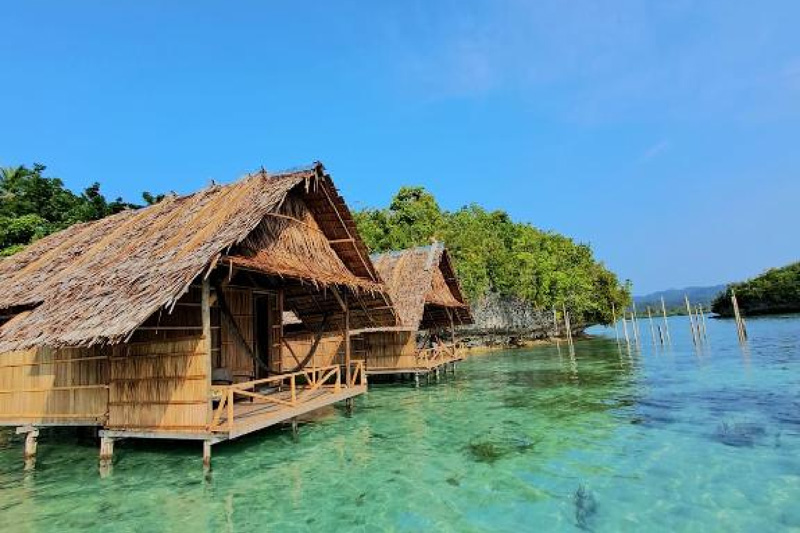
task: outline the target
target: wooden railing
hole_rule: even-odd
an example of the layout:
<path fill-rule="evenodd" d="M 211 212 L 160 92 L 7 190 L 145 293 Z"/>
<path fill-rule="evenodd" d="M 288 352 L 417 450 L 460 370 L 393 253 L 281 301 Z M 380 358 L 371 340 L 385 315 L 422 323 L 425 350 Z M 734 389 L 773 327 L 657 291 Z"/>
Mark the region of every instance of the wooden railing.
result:
<path fill-rule="evenodd" d="M 366 386 L 366 377 L 363 361 L 351 362 L 350 385 L 342 382 L 343 369 L 339 365 L 311 368 L 261 379 L 228 385 L 211 387 L 212 400 L 219 401 L 213 412 L 209 430 L 216 432 L 233 432 L 235 420 L 234 405 L 237 399 L 248 399 L 252 402 L 266 403 L 289 408 L 300 405 L 316 392 L 322 390 L 339 393 L 343 387 Z M 270 392 L 258 392 L 266 386 L 273 388 Z"/>
<path fill-rule="evenodd" d="M 450 361 L 456 358 L 457 348 L 454 344 L 439 343 L 432 347 L 423 349 L 417 352 L 417 363 L 421 366 L 431 368 Z"/>

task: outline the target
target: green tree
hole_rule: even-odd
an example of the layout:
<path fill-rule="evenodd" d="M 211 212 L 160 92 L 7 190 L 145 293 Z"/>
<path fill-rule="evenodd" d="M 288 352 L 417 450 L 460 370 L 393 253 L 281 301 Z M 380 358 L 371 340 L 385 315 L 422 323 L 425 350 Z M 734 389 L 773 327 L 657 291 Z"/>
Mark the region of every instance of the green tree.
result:
<path fill-rule="evenodd" d="M 65 188 L 62 180 L 43 176 L 46 166 L 37 163 L 30 168 L 22 166 L 0 168 L 0 256 L 8 256 L 20 250 L 26 245 L 42 237 L 76 223 L 99 219 L 126 209 L 140 207 L 118 198 L 110 202 L 102 194 L 98 183 L 93 184 L 78 195 Z M 149 195 L 156 200 L 160 198 Z"/>
<path fill-rule="evenodd" d="M 430 243 L 434 239 L 445 242 L 453 258 L 464 291 L 470 299 L 475 300 L 491 293 L 518 298 L 544 309 L 566 305 L 576 321 L 588 323 L 610 323 L 612 319 L 611 305 L 621 309 L 630 303 L 630 286 L 619 282 L 615 274 L 594 259 L 591 248 L 557 233 L 541 231 L 529 224 L 515 223 L 505 211 L 487 211 L 475 203 L 453 212 L 443 211 L 430 193 L 419 187 L 402 187 L 386 209 L 367 209 L 354 213 L 362 237 L 373 251 L 397 250 Z"/>

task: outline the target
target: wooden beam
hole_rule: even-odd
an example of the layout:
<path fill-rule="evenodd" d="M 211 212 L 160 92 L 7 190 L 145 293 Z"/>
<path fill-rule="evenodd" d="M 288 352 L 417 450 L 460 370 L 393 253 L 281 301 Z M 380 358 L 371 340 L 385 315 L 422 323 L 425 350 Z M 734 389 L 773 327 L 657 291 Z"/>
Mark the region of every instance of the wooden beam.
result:
<path fill-rule="evenodd" d="M 344 323 L 345 341 L 345 381 L 349 389 L 352 385 L 351 380 L 351 350 L 350 327 L 350 310 L 347 304 L 347 294 L 344 295 L 345 319 Z"/>
<path fill-rule="evenodd" d="M 346 302 L 346 296 L 339 292 L 338 288 L 334 284 L 329 288 L 334 295 L 343 311 L 348 314 L 348 306 Z"/>
<path fill-rule="evenodd" d="M 204 343 L 204 355 L 206 378 L 207 415 L 206 418 L 210 424 L 213 410 L 211 390 L 212 380 L 212 343 L 210 301 L 210 282 L 207 277 L 202 280 L 201 297 L 201 312 Z"/>

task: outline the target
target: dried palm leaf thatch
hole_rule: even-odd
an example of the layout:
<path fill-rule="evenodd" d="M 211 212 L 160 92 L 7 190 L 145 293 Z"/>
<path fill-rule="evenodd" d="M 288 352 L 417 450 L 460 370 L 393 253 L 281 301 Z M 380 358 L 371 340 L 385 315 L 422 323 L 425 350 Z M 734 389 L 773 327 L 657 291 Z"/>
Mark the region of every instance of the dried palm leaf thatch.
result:
<path fill-rule="evenodd" d="M 462 293 L 448 254 L 442 243 L 435 243 L 427 246 L 373 255 L 372 259 L 376 269 L 383 280 L 395 308 L 401 326 L 412 329 L 424 329 L 449 326 L 451 315 L 455 324 L 467 324 L 472 323 L 471 313 Z M 371 328 L 378 331 L 383 328 Z"/>
<path fill-rule="evenodd" d="M 40 240 L 19 253 L 0 261 L 0 311 L 17 315 L 0 327 L 0 353 L 40 346 L 83 346 L 121 342 L 159 308 L 169 308 L 186 292 L 194 279 L 215 266 L 220 256 L 229 252 L 243 260 L 262 258 L 257 246 L 266 246 L 276 254 L 258 269 L 271 274 L 300 278 L 320 286 L 337 283 L 373 293 L 382 291 L 378 276 L 366 256 L 366 249 L 355 231 L 350 213 L 321 164 L 317 163 L 310 167 L 284 174 L 270 175 L 262 170 L 227 186 L 213 186 L 184 197 L 169 197 L 154 206 L 127 211 L 93 222 L 76 225 Z M 324 239 L 336 241 L 337 245 L 322 246 Z M 312 230 L 314 219 L 320 224 Z"/>

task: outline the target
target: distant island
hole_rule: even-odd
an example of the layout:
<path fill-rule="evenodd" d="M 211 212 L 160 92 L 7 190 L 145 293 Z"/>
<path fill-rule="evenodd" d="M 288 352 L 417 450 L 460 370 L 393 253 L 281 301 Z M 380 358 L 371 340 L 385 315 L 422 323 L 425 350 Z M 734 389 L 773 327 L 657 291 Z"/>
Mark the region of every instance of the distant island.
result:
<path fill-rule="evenodd" d="M 684 297 L 687 296 L 693 306 L 701 305 L 706 309 L 710 309 L 713 301 L 728 288 L 726 284 L 721 284 L 712 286 L 698 286 L 688 287 L 681 289 L 671 289 L 655 292 L 641 296 L 634 296 L 634 301 L 637 305 L 637 309 L 640 315 L 646 315 L 646 309 L 648 306 L 653 309 L 661 312 L 661 299 L 663 298 L 668 315 L 682 315 L 686 314 L 686 310 Z"/>
<path fill-rule="evenodd" d="M 724 293 L 720 294 L 714 301 L 712 305 L 712 311 L 723 317 L 733 316 L 733 312 L 731 300 L 732 291 L 735 291 L 740 310 L 747 315 L 757 315 L 800 312 L 800 262 L 796 262 L 783 267 L 771 269 L 760 275 L 747 281 L 731 284 Z"/>

